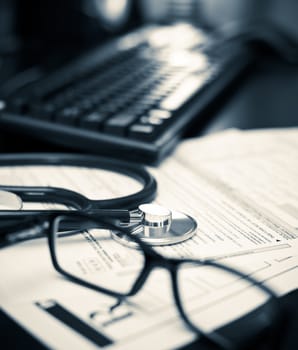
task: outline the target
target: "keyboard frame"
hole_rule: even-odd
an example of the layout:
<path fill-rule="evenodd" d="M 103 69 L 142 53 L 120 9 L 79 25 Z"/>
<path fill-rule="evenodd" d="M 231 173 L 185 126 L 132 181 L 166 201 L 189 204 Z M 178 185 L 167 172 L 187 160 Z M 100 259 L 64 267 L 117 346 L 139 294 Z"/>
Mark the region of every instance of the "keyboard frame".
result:
<path fill-rule="evenodd" d="M 36 139 L 40 139 L 75 150 L 85 151 L 106 156 L 143 164 L 158 165 L 175 147 L 189 126 L 198 119 L 205 109 L 213 103 L 242 72 L 251 65 L 254 56 L 247 46 L 236 43 L 231 57 L 224 57 L 223 69 L 196 95 L 179 111 L 179 115 L 158 138 L 156 141 L 142 141 L 120 136 L 99 132 L 38 119 L 36 117 L 24 116 L 22 114 L 9 112 L 4 109 L 0 114 L 0 123 L 1 127 L 13 132 L 20 132 Z M 81 56 L 77 59 L 43 80 L 39 88 L 51 86 L 60 74 L 70 74 L 75 69 L 82 70 L 87 69 L 99 60 L 103 60 L 114 52 L 124 40 L 134 35 L 137 43 L 138 38 L 134 32 L 124 36 Z M 137 31 L 140 38 L 153 27 L 150 26 Z"/>

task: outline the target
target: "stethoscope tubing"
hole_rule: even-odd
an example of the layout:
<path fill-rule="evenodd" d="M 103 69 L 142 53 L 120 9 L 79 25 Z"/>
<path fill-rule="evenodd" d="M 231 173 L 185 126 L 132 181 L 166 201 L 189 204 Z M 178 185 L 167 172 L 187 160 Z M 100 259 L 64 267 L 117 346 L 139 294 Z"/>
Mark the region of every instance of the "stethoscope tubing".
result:
<path fill-rule="evenodd" d="M 133 194 L 117 198 L 98 200 L 91 200 L 76 192 L 60 188 L 34 187 L 10 186 L 0 186 L 0 189 L 13 192 L 21 197 L 24 201 L 35 202 L 48 200 L 54 200 L 59 203 L 70 205 L 77 209 L 84 211 L 99 209 L 123 209 L 127 210 L 136 208 L 141 203 L 151 202 L 155 198 L 157 191 L 157 184 L 154 178 L 144 167 L 137 165 L 116 160 L 90 155 L 51 153 L 26 153 L 22 154 L 8 154 L 0 155 L 0 167 L 5 166 L 71 166 L 93 168 L 111 171 L 128 176 L 138 181 L 142 184 L 143 188 L 139 191 Z"/>

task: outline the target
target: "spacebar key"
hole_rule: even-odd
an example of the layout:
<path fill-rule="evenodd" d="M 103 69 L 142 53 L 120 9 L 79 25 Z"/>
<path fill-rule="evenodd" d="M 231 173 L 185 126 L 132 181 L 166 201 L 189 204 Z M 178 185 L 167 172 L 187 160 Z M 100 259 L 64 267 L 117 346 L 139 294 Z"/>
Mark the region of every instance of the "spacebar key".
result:
<path fill-rule="evenodd" d="M 182 84 L 161 102 L 160 107 L 165 110 L 173 111 L 177 110 L 181 107 L 192 97 L 206 84 L 207 80 L 206 74 L 202 73 L 201 75 L 192 75 L 182 82 Z"/>

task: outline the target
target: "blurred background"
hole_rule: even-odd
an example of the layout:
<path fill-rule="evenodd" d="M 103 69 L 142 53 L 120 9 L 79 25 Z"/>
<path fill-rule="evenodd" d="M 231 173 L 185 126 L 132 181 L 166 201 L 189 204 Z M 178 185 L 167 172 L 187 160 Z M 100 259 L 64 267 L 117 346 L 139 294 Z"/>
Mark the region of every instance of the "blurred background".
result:
<path fill-rule="evenodd" d="M 297 20 L 298 2 L 294 0 L 151 0 L 66 0 L 62 1 L 54 0 L 0 0 L 0 79 L 12 74 L 14 70 L 30 64 L 59 60 L 59 64 L 65 58 L 80 54 L 83 50 L 93 45 L 97 45 L 113 37 L 146 23 L 167 23 L 179 20 L 189 21 L 204 28 L 222 32 L 229 36 L 237 35 L 262 41 L 276 50 L 282 55 L 290 56 L 292 47 L 298 43 L 298 24 Z"/>

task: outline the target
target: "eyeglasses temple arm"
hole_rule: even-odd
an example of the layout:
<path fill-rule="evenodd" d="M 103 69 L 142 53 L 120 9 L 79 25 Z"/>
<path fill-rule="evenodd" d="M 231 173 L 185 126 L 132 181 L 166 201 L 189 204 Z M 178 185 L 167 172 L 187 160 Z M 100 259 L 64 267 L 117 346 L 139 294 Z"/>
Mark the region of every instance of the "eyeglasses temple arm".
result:
<path fill-rule="evenodd" d="M 38 222 L 32 222 L 16 226 L 6 229 L 6 231 L 0 230 L 0 248 L 6 247 L 16 243 L 18 243 L 29 240 L 44 237 L 49 227 L 49 221 L 42 221 Z"/>

